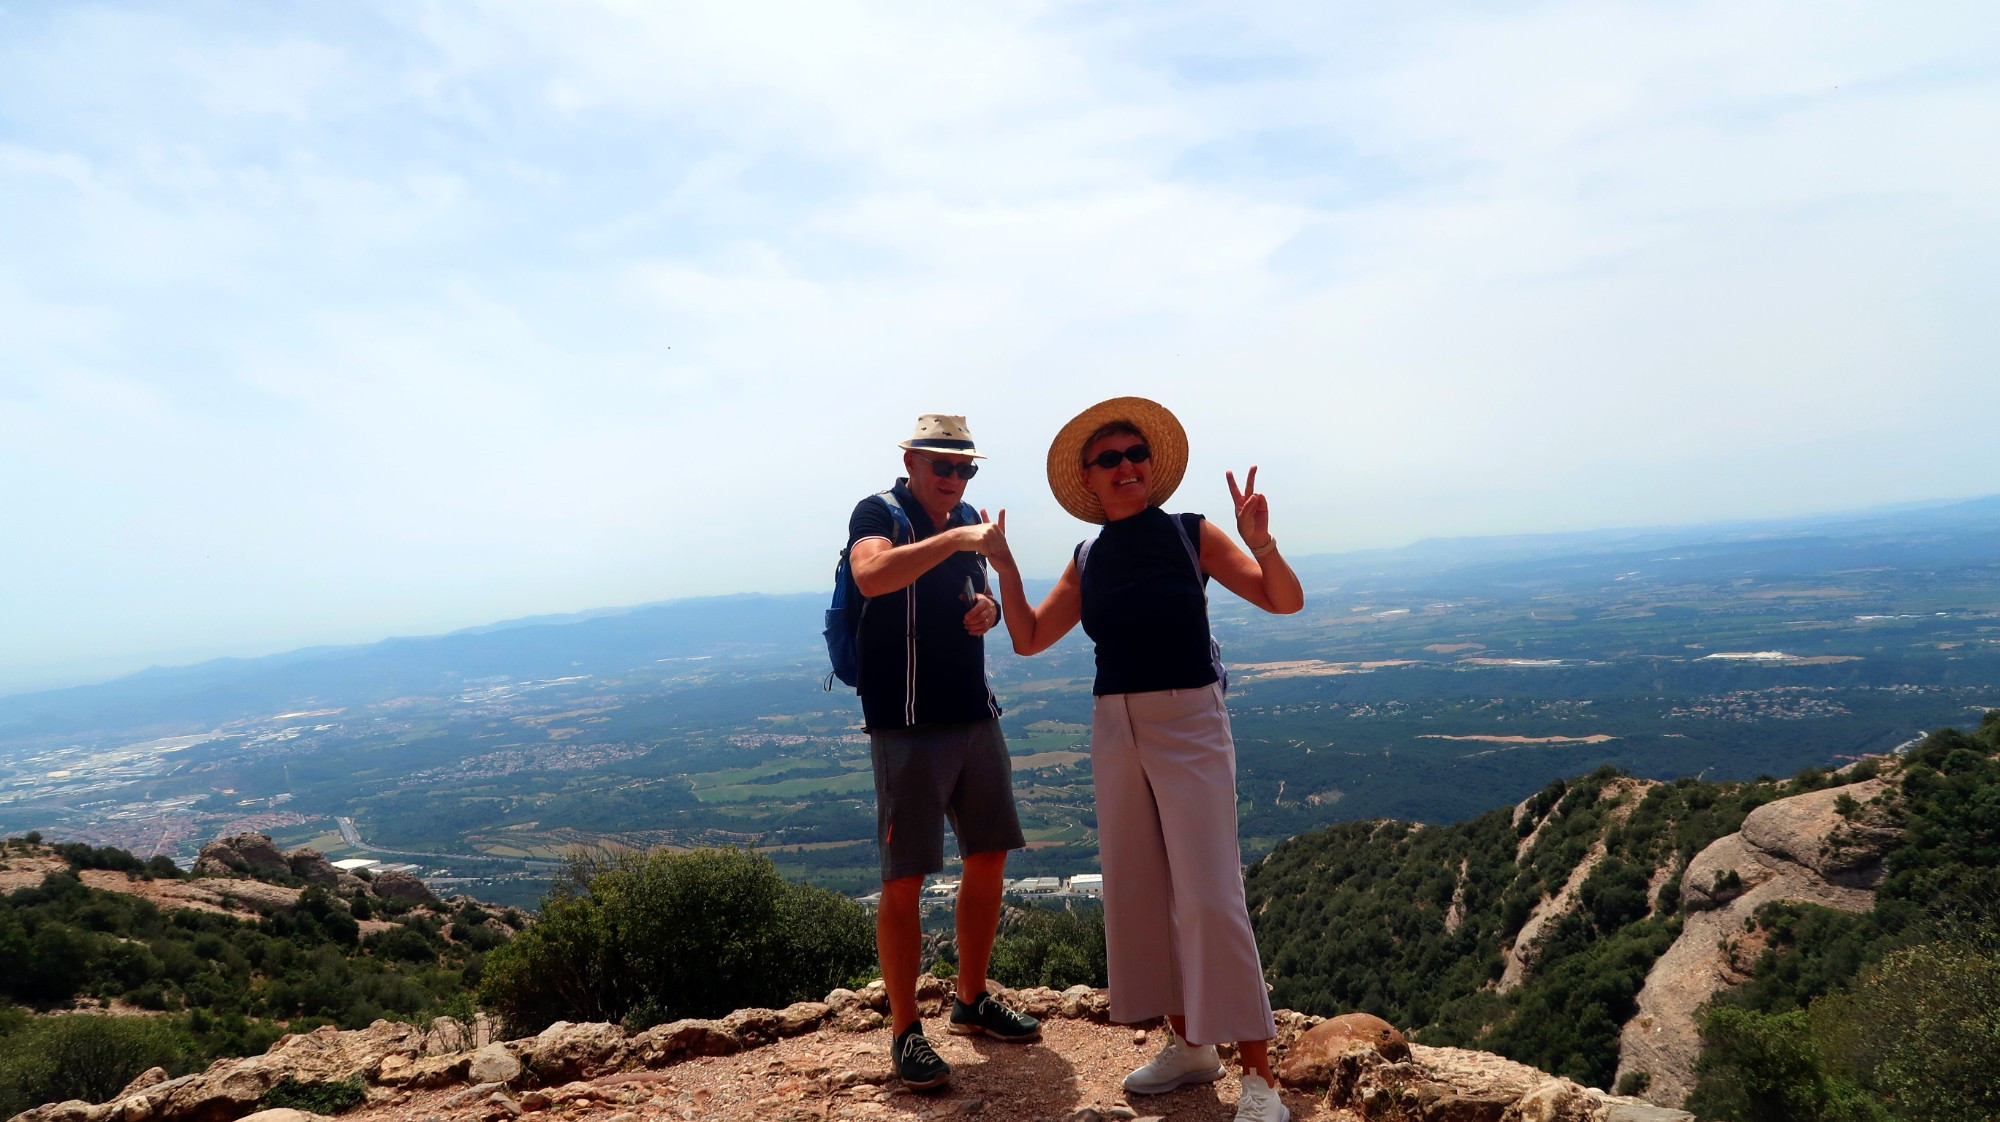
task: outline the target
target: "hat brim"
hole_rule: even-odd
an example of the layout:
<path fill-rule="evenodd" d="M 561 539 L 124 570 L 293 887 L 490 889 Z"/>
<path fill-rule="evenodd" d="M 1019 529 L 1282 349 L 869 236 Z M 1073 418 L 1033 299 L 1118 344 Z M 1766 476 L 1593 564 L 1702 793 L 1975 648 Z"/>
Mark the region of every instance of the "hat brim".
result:
<path fill-rule="evenodd" d="M 969 444 L 963 447 L 946 447 L 933 442 L 917 440 L 913 438 L 899 442 L 898 447 L 906 451 L 927 452 L 964 455 L 976 459 L 987 457 Z"/>
<path fill-rule="evenodd" d="M 1118 397 L 1092 405 L 1063 426 L 1050 446 L 1047 462 L 1048 481 L 1055 498 L 1070 514 L 1089 523 L 1102 524 L 1107 520 L 1098 496 L 1086 485 L 1082 458 L 1086 443 L 1097 430 L 1112 422 L 1125 421 L 1143 433 L 1152 453 L 1148 475 L 1150 505 L 1162 505 L 1178 489 L 1187 467 L 1188 445 L 1185 430 L 1175 416 L 1161 404 L 1141 397 Z"/>

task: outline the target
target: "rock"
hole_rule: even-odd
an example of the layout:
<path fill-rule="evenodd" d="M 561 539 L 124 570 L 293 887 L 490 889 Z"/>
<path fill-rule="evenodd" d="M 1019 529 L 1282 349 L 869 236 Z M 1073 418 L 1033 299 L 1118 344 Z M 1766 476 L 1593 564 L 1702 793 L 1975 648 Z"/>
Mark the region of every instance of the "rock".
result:
<path fill-rule="evenodd" d="M 432 1020 L 424 1036 L 421 1048 L 425 1056 L 443 1056 L 471 1050 L 475 1047 L 471 1029 L 461 1021 L 447 1016 L 440 1016 Z"/>
<path fill-rule="evenodd" d="M 1507 1122 L 1592 1122 L 1594 1104 L 1583 1088 L 1567 1080 L 1551 1078 L 1533 1087 L 1516 1102 L 1507 1116 Z"/>
<path fill-rule="evenodd" d="M 434 892 L 418 878 L 408 873 L 392 871 L 378 874 L 372 883 L 372 889 L 375 895 L 381 898 L 405 901 L 414 905 L 441 907 L 441 902 Z"/>
<path fill-rule="evenodd" d="M 1759 932 L 1746 931 L 1745 924 L 1761 905 L 1775 901 L 1799 901 L 1856 913 L 1873 908 L 1883 852 L 1896 834 L 1886 826 L 1882 807 L 1867 808 L 1851 823 L 1835 809 L 1843 794 L 1865 805 L 1890 788 L 1887 780 L 1871 781 L 1809 792 L 1765 804 L 1746 815 L 1742 830 L 1714 841 L 1691 860 L 1683 876 L 1684 926 L 1672 945 L 1654 963 L 1637 998 L 1637 1011 L 1621 1029 L 1618 1081 L 1644 1073 L 1647 1099 L 1671 1107 L 1679 1105 L 1693 1088 L 1693 1066 L 1701 1050 L 1695 1011 L 1720 991 L 1741 982 L 1758 949 Z M 1874 831 L 1867 842 L 1855 840 L 1857 830 Z"/>
<path fill-rule="evenodd" d="M 1608 1103 L 1605 1108 L 1601 1122 L 1695 1122 L 1696 1116 L 1687 1111 L 1648 1104 L 1620 1103 Z"/>
<path fill-rule="evenodd" d="M 305 880 L 310 884 L 337 889 L 339 884 L 339 871 L 319 852 L 310 848 L 301 848 L 288 855 L 286 859 L 291 874 Z"/>
<path fill-rule="evenodd" d="M 352 873 L 344 871 L 337 871 L 336 882 L 334 887 L 336 892 L 343 896 L 365 895 L 370 893 L 370 886 L 369 882 Z"/>
<path fill-rule="evenodd" d="M 724 1017 L 719 1022 L 723 1029 L 738 1038 L 745 1048 L 755 1048 L 779 1038 L 780 1014 L 774 1010 L 758 1008 L 737 1009 Z"/>
<path fill-rule="evenodd" d="M 1282 1085 L 1299 1088 L 1318 1088 L 1328 1086 L 1340 1058 L 1351 1049 L 1370 1049 L 1385 1060 L 1400 1062 L 1411 1058 L 1410 1044 L 1395 1027 L 1382 1019 L 1367 1014 L 1355 1013 L 1332 1018 L 1306 1031 L 1287 1050 L 1274 1072 Z"/>
<path fill-rule="evenodd" d="M 1067 1116 L 1066 1122 L 1103 1122 L 1103 1115 L 1096 1109 L 1089 1107 L 1083 1107 L 1075 1110 Z"/>
<path fill-rule="evenodd" d="M 245 833 L 211 842 L 202 848 L 194 868 L 195 875 L 220 875 L 230 873 L 271 876 L 290 873 L 290 864 L 267 834 Z"/>
<path fill-rule="evenodd" d="M 398 1054 L 385 1057 L 378 1065 L 371 1077 L 375 1083 L 389 1087 L 420 1089 L 439 1087 L 461 1082 L 466 1078 L 471 1054 L 462 1052 L 450 1055 L 412 1057 Z"/>
<path fill-rule="evenodd" d="M 237 1122 L 323 1122 L 326 1117 L 291 1108 L 271 1108 L 248 1115 Z"/>
<path fill-rule="evenodd" d="M 776 1030 L 780 1036 L 789 1037 L 796 1036 L 815 1030 L 831 1013 L 830 1006 L 820 1002 L 796 1002 L 778 1012 Z"/>
<path fill-rule="evenodd" d="M 502 1088 L 499 1083 L 486 1082 L 467 1087 L 443 1100 L 439 1105 L 447 1110 L 478 1102 Z"/>
<path fill-rule="evenodd" d="M 146 1089 L 168 1081 L 169 1077 L 165 1069 L 157 1066 L 148 1069 L 132 1079 L 115 1098 L 122 1100 Z"/>
<path fill-rule="evenodd" d="M 524 1112 L 537 1112 L 548 1109 L 552 1105 L 554 1100 L 550 1094 L 541 1090 L 531 1090 L 526 1092 L 519 1098 L 519 1105 Z"/>
<path fill-rule="evenodd" d="M 638 1062 L 650 1067 L 663 1066 L 687 1057 L 728 1055 L 743 1050 L 743 1040 L 721 1022 L 701 1019 L 684 1019 L 646 1030 L 631 1039 L 627 1046 L 627 1054 Z"/>
<path fill-rule="evenodd" d="M 889 1012 L 889 1003 L 885 982 L 879 978 L 872 981 L 859 992 L 865 1004 L 879 1012 Z"/>
<path fill-rule="evenodd" d="M 1027 987 L 1022 989 L 1002 990 L 994 993 L 994 997 L 1013 1009 L 1041 1019 L 1046 1019 L 1059 1015 L 1064 1003 L 1063 995 L 1048 987 Z"/>
<path fill-rule="evenodd" d="M 915 989 L 918 1007 L 921 1014 L 928 1016 L 936 1015 L 943 1012 L 948 995 L 948 988 L 942 980 L 929 973 L 924 973 L 918 977 Z"/>
<path fill-rule="evenodd" d="M 490 1044 L 472 1053 L 467 1068 L 468 1077 L 479 1083 L 509 1084 L 522 1073 L 522 1063 L 502 1044 Z"/>
<path fill-rule="evenodd" d="M 628 1042 L 621 1026 L 608 1023 L 573 1024 L 559 1021 L 553 1024 L 524 1046 L 528 1065 L 540 1079 L 551 1081 L 598 1074 L 615 1067 L 627 1050 Z"/>
<path fill-rule="evenodd" d="M 843 1013 L 850 1009 L 865 1005 L 862 996 L 854 990 L 843 988 L 836 988 L 828 993 L 823 1001 L 834 1014 Z"/>

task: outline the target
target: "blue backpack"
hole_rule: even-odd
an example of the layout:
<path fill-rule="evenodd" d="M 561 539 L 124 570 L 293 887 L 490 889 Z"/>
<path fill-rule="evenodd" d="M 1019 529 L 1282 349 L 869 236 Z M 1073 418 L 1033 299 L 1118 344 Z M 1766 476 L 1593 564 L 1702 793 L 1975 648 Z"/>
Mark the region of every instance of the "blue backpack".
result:
<path fill-rule="evenodd" d="M 835 679 L 851 687 L 858 687 L 860 672 L 858 648 L 858 632 L 869 600 L 860 594 L 852 574 L 848 547 L 841 550 L 834 573 L 834 587 L 829 608 L 826 612 L 824 635 L 832 668 L 824 687 L 829 692 Z M 885 504 L 891 513 L 894 525 L 891 547 L 914 541 L 914 531 L 907 514 L 890 490 L 872 496 Z M 966 503 L 960 503 L 954 511 L 962 525 L 979 522 L 977 510 Z"/>

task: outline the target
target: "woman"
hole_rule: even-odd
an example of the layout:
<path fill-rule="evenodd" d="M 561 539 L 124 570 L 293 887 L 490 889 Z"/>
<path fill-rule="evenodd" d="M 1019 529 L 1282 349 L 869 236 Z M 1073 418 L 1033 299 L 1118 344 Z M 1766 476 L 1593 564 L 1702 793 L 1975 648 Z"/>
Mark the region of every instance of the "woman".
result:
<path fill-rule="evenodd" d="M 1292 613 L 1304 606 L 1300 582 L 1277 552 L 1253 466 L 1239 490 L 1233 473 L 1226 473 L 1244 550 L 1200 515 L 1170 515 L 1159 509 L 1183 477 L 1188 452 L 1184 430 L 1169 411 L 1148 399 L 1127 397 L 1099 403 L 1065 425 L 1050 448 L 1047 475 L 1058 502 L 1079 518 L 1105 526 L 1095 540 L 1080 544 L 1052 592 L 1039 607 L 1029 607 L 1013 557 L 990 556 L 1001 582 L 1004 615 L 1015 651 L 1028 656 L 1050 647 L 1080 621 L 1097 646 L 1091 748 L 1098 812 L 1113 1019 L 1126 1024 L 1167 1015 L 1174 1033 L 1158 1057 L 1125 1079 L 1131 1093 L 1158 1093 L 1223 1077 L 1215 1042 L 1236 1040 L 1244 1071 L 1238 1122 L 1282 1122 L 1290 1116 L 1275 1092 L 1267 1049 L 1275 1028 L 1244 898 L 1236 815 L 1234 748 L 1223 700 L 1224 676 L 1209 630 L 1204 585 L 1209 577 L 1266 612 Z"/>

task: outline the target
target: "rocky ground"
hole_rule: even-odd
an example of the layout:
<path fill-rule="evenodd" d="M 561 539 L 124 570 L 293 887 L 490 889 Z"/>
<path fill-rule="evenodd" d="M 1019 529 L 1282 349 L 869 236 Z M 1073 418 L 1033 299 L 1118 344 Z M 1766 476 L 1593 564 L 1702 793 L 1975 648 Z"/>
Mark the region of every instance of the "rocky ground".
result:
<path fill-rule="evenodd" d="M 490 1018 L 467 1024 L 440 1017 L 426 1029 L 382 1020 L 365 1030 L 322 1029 L 283 1038 L 264 1056 L 218 1061 L 205 1072 L 171 1079 L 156 1068 L 105 1103 L 68 1102 L 35 1108 L 13 1122 L 231 1122 L 257 1113 L 281 1081 L 326 1085 L 356 1079 L 363 1100 L 342 1117 L 368 1122 L 566 1122 L 588 1115 L 596 1122 L 662 1122 L 669 1119 L 798 1121 L 983 1117 L 1024 1122 L 1102 1122 L 1112 1119 L 1230 1120 L 1239 1090 L 1237 1077 L 1160 1096 L 1126 1096 L 1119 1083 L 1161 1045 L 1160 1029 L 1111 1025 L 1105 991 L 1029 989 L 1001 994 L 1008 1003 L 1043 1018 L 1044 1041 L 1026 1046 L 952 1036 L 942 1030 L 947 984 L 926 975 L 918 992 L 938 1050 L 956 1070 L 948 1089 L 910 1093 L 892 1075 L 882 983 L 777 1010 L 746 1009 L 716 1020 L 683 1020 L 630 1034 L 617 1025 L 557 1023 L 535 1037 L 499 1041 Z M 1691 1116 L 1609 1096 L 1490 1054 L 1408 1045 L 1391 1026 L 1361 1015 L 1324 1020 L 1281 1010 L 1274 1054 L 1286 1104 L 1300 1121 L 1397 1118 L 1413 1122 L 1678 1122 Z M 311 1122 L 291 1113 L 258 1122 Z"/>

